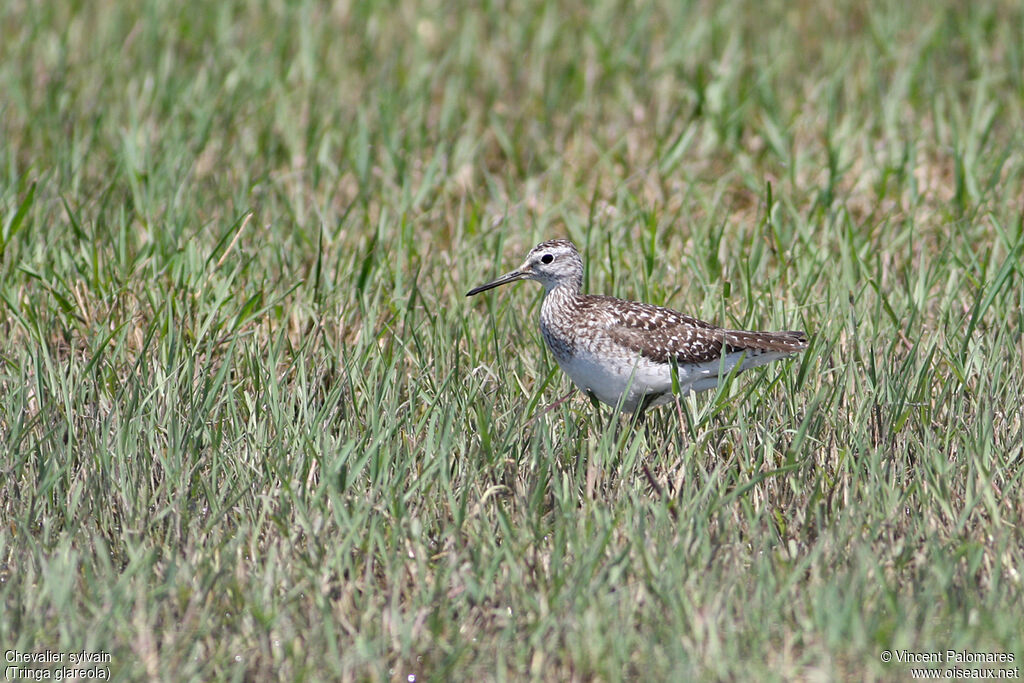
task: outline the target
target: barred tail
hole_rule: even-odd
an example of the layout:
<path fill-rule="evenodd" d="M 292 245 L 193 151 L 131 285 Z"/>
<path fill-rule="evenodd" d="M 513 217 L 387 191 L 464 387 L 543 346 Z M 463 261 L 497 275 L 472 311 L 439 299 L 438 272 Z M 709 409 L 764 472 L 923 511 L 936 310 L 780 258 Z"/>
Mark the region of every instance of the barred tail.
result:
<path fill-rule="evenodd" d="M 802 331 L 787 331 L 769 332 L 730 330 L 724 330 L 723 340 L 729 351 L 751 351 L 789 353 L 795 353 L 805 350 L 808 345 L 808 336 Z"/>

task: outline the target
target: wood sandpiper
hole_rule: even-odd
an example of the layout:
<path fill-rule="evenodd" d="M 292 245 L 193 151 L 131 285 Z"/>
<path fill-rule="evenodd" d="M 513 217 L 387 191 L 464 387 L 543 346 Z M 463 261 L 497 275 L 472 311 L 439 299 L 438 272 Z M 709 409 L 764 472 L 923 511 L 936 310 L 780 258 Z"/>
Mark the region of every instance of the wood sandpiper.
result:
<path fill-rule="evenodd" d="M 583 264 L 577 248 L 567 239 L 555 239 L 535 245 L 519 268 L 467 292 L 468 297 L 507 283 L 525 279 L 538 280 L 546 289 L 540 312 L 540 332 L 561 368 L 584 393 L 624 412 L 642 411 L 673 400 L 673 365 L 680 392 L 700 392 L 714 387 L 739 364 L 738 372 L 793 355 L 807 348 L 807 337 L 803 331 L 760 332 L 725 329 L 668 308 L 606 296 L 582 294 Z"/>

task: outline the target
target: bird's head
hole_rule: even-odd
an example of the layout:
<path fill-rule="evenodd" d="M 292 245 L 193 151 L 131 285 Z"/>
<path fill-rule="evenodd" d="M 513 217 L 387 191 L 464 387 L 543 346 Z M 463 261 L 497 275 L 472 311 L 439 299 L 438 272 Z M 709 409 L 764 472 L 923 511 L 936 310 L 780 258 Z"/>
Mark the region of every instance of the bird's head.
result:
<path fill-rule="evenodd" d="M 511 282 L 527 279 L 538 281 L 549 291 L 560 285 L 566 284 L 578 290 L 582 284 L 583 266 L 579 252 L 569 240 L 556 239 L 543 242 L 531 249 L 523 263 L 519 268 L 485 284 L 479 286 L 469 291 L 466 296 L 471 296 Z"/>

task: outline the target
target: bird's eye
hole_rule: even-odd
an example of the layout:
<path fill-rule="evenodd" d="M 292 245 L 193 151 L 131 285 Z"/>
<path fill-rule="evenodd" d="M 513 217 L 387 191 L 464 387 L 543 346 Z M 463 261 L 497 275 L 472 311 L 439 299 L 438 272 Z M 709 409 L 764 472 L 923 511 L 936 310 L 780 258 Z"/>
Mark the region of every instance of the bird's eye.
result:
<path fill-rule="evenodd" d="M 552 254 L 549 253 L 545 254 L 541 257 L 541 262 L 545 264 L 548 264 L 552 262 L 554 258 Z"/>

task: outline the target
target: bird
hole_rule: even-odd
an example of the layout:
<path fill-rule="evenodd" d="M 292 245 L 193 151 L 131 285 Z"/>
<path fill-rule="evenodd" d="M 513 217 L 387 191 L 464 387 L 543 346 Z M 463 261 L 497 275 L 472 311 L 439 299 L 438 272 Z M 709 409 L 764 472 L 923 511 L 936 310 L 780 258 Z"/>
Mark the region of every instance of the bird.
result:
<path fill-rule="evenodd" d="M 751 331 L 727 329 L 665 307 L 602 295 L 582 294 L 583 261 L 578 248 L 568 239 L 554 239 L 541 242 L 531 249 L 520 267 L 467 292 L 468 297 L 520 280 L 535 280 L 546 289 L 540 311 L 540 332 L 559 366 L 586 395 L 625 413 L 639 414 L 674 400 L 674 383 L 681 393 L 705 391 L 712 388 L 738 367 L 738 372 L 793 356 L 808 348 L 808 335 L 803 331 Z"/>

